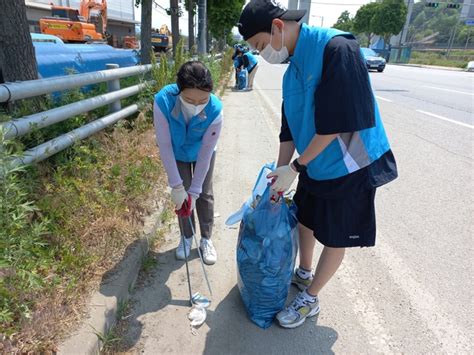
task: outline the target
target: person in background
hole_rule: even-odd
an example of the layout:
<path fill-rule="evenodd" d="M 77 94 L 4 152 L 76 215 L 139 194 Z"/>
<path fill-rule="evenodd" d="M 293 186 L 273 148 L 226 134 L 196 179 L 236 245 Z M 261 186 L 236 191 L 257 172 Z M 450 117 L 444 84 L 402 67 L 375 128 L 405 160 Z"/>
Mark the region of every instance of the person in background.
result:
<path fill-rule="evenodd" d="M 281 64 L 289 58 L 290 62 L 283 79 L 282 123 L 278 167 L 269 177 L 275 179 L 272 187 L 275 193 L 284 193 L 299 175 L 299 181 L 294 199 L 298 209 L 300 262 L 292 281 L 301 291 L 291 303 L 276 316 L 281 327 L 294 328 L 303 324 L 306 318 L 316 315 L 320 311 L 319 294 L 336 272 L 343 261 L 346 247 L 370 247 L 375 245 L 376 231 L 374 199 L 377 188 L 397 178 L 397 168 L 371 87 L 368 72 L 358 44 L 353 35 L 335 29 L 312 27 L 299 23 L 305 14 L 305 10 L 287 10 L 274 0 L 251 0 L 243 10 L 239 23 L 239 31 L 246 41 L 270 64 Z M 312 260 L 316 239 L 324 246 L 313 278 L 312 271 Z M 295 149 L 299 156 L 292 161 Z"/>
<path fill-rule="evenodd" d="M 242 50 L 242 49 L 239 45 L 235 45 L 234 48 L 235 50 L 233 56 L 232 55 L 233 64 L 235 72 L 235 85 L 234 89 L 238 89 L 238 76 L 240 69 L 242 66 L 242 57 L 239 55 Z"/>
<path fill-rule="evenodd" d="M 247 88 L 248 90 L 252 90 L 253 88 L 253 84 L 256 73 L 258 69 L 258 60 L 255 55 L 254 55 L 248 50 L 239 50 L 238 55 L 241 59 L 241 69 L 243 68 L 247 69 L 248 75 L 248 84 Z"/>
<path fill-rule="evenodd" d="M 154 103 L 154 122 L 160 155 L 168 177 L 168 182 L 171 189 L 171 199 L 176 210 L 180 210 L 184 202 L 191 198 L 191 208 L 196 210 L 199 221 L 201 236 L 200 246 L 205 264 L 214 264 L 217 259 L 217 254 L 211 238 L 214 219 L 213 173 L 215 161 L 217 141 L 220 135 L 223 120 L 222 105 L 221 101 L 212 93 L 213 85 L 211 74 L 204 64 L 198 61 L 191 61 L 182 65 L 177 74 L 177 83 L 163 87 L 156 95 Z M 189 254 L 192 246 L 193 234 L 188 218 L 178 217 L 180 232 L 185 238 L 181 238 L 176 251 L 176 259 L 183 260 Z M 195 231 L 194 211 L 191 220 Z"/>

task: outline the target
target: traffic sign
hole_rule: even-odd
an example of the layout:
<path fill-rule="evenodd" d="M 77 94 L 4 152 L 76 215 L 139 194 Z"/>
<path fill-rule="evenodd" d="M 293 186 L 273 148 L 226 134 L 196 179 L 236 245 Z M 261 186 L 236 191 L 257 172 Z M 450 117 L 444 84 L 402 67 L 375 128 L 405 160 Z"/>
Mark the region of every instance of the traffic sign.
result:
<path fill-rule="evenodd" d="M 469 26 L 474 26 L 474 19 L 469 19 L 465 21 L 465 24 Z"/>

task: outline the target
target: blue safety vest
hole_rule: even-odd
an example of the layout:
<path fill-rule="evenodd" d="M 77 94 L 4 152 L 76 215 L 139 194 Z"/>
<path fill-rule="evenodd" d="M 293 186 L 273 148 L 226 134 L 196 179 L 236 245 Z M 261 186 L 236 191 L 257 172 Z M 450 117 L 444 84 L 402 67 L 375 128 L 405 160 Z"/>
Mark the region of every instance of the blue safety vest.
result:
<path fill-rule="evenodd" d="M 215 119 L 221 114 L 222 108 L 222 102 L 213 94 L 211 94 L 209 102 L 203 111 L 196 116 L 192 117 L 187 125 L 184 118 L 181 107 L 182 105 L 178 95 L 179 90 L 176 84 L 172 84 L 162 88 L 159 93 L 155 95 L 155 101 L 158 106 L 168 121 L 172 143 L 173 150 L 176 160 L 184 162 L 196 162 L 204 134 Z"/>
<path fill-rule="evenodd" d="M 314 95 L 322 76 L 324 50 L 328 42 L 334 37 L 345 33 L 335 29 L 312 27 L 303 24 L 301 28 L 294 54 L 290 59 L 290 64 L 284 76 L 283 83 L 283 90 L 284 110 L 297 151 L 301 156 L 317 132 L 315 125 L 315 100 Z M 382 123 L 377 104 L 374 98 L 375 112 L 375 127 L 355 132 L 351 135 L 341 136 L 331 142 L 314 160 L 309 163 L 307 172 L 309 177 L 315 180 L 323 180 L 334 179 L 349 174 L 369 165 L 390 149 L 389 143 Z"/>
<path fill-rule="evenodd" d="M 256 57 L 251 53 L 250 52 L 246 52 L 245 54 L 244 52 L 244 56 L 248 56 L 247 57 L 249 61 L 249 64 L 248 71 L 252 71 L 250 70 L 255 67 L 258 63 L 258 61 Z"/>
<path fill-rule="evenodd" d="M 241 61 L 240 57 L 237 56 L 233 61 L 233 63 L 235 68 L 239 68 L 241 65 Z"/>

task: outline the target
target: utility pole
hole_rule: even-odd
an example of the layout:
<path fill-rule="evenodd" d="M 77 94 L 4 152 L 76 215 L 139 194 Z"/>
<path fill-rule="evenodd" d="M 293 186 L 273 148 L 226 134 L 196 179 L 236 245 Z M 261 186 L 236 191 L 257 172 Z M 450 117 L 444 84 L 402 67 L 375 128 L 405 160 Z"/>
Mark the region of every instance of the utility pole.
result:
<path fill-rule="evenodd" d="M 468 48 L 468 46 L 471 34 L 471 27 L 469 27 L 468 33 L 465 46 L 465 50 L 469 49 Z"/>
<path fill-rule="evenodd" d="M 448 47 L 446 55 L 447 60 L 448 59 L 450 55 L 452 48 L 456 38 L 458 26 L 459 25 L 459 21 L 457 21 L 453 29 L 451 39 L 450 37 L 450 41 L 448 41 Z"/>
<path fill-rule="evenodd" d="M 311 7 L 311 0 L 299 0 L 298 9 L 302 10 L 306 10 L 306 13 L 302 20 L 304 23 L 309 24 L 309 19 Z"/>
<path fill-rule="evenodd" d="M 173 50 L 173 57 L 176 53 L 176 48 L 179 41 L 180 36 L 179 27 L 179 11 L 178 0 L 170 0 L 171 23 L 172 40 Z"/>
<path fill-rule="evenodd" d="M 193 53 L 192 53 L 194 45 L 194 14 L 193 16 L 194 10 L 194 0 L 188 0 L 188 35 L 189 51 L 191 54 L 195 54 Z"/>
<path fill-rule="evenodd" d="M 198 0 L 198 29 L 199 27 L 198 34 L 198 54 L 205 54 L 207 50 L 207 17 L 206 0 Z"/>
<path fill-rule="evenodd" d="M 288 3 L 288 9 L 291 10 L 297 10 L 298 8 L 298 0 L 289 0 Z"/>
<path fill-rule="evenodd" d="M 397 55 L 397 62 L 400 62 L 402 51 L 402 47 L 406 42 L 407 37 L 412 14 L 413 10 L 414 2 L 414 0 L 407 0 L 408 4 L 407 5 L 408 9 L 407 14 L 406 21 L 403 28 L 399 38 L 399 42 L 398 47 L 399 47 Z"/>

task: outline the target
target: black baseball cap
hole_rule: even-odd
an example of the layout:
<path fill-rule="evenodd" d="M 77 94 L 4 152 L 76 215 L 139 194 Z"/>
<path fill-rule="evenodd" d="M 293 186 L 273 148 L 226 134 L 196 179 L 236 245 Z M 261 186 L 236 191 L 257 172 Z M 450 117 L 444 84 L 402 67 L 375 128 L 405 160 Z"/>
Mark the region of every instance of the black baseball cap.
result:
<path fill-rule="evenodd" d="M 241 14 L 238 25 L 239 31 L 244 38 L 244 41 L 260 32 L 271 32 L 272 21 L 276 18 L 289 21 L 300 21 L 306 13 L 306 10 L 288 10 L 276 0 L 251 0 L 245 7 Z"/>

